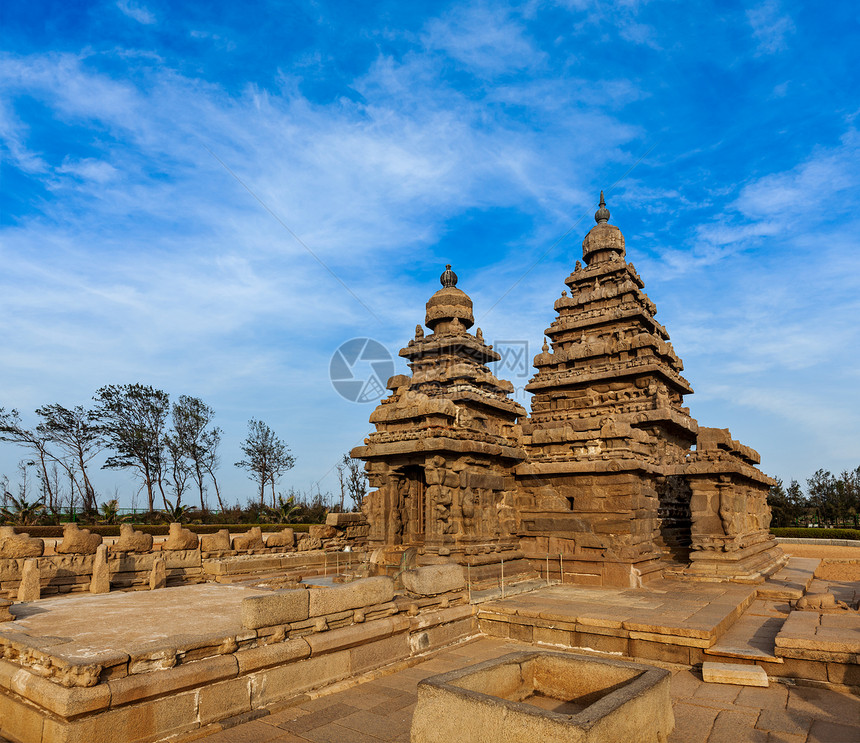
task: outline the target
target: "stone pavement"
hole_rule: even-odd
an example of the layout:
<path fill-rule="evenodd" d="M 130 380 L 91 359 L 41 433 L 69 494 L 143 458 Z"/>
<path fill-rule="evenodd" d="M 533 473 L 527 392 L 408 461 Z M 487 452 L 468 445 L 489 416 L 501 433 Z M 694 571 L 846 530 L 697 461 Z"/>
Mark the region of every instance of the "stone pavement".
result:
<path fill-rule="evenodd" d="M 448 649 L 417 665 L 386 675 L 376 672 L 370 680 L 347 687 L 335 687 L 314 698 L 303 697 L 294 705 L 213 733 L 200 739 L 201 743 L 374 743 L 381 741 L 408 743 L 412 716 L 417 698 L 417 683 L 423 678 L 535 646 L 489 638 L 484 638 Z M 857 743 L 860 739 L 860 698 L 835 691 L 773 683 L 767 689 L 730 685 L 704 684 L 699 672 L 674 669 L 671 691 L 676 725 L 668 743 Z"/>

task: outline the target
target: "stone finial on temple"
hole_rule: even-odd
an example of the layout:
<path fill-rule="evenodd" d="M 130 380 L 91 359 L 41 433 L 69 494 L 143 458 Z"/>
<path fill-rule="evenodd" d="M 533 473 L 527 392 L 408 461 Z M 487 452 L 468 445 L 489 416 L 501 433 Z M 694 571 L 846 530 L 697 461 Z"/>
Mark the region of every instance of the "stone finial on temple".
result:
<path fill-rule="evenodd" d="M 597 223 L 589 232 L 583 241 L 583 258 L 587 266 L 625 258 L 624 238 L 619 227 L 608 223 L 610 213 L 605 204 L 604 194 L 601 190 L 599 203 L 600 207 L 594 215 Z"/>
<path fill-rule="evenodd" d="M 610 212 L 606 207 L 604 196 L 604 192 L 601 190 L 600 194 L 599 207 L 594 216 L 595 220 L 597 224 L 603 224 L 608 222 L 610 216 Z"/>
<path fill-rule="evenodd" d="M 440 281 L 443 287 L 455 287 L 457 283 L 458 279 L 457 275 L 451 269 L 451 264 L 446 264 L 446 269 L 440 277 Z"/>

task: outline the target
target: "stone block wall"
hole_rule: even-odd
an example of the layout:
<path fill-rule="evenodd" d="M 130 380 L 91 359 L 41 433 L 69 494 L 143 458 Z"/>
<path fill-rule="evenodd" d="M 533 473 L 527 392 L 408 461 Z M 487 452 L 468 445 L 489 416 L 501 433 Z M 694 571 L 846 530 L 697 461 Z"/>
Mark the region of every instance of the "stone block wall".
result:
<path fill-rule="evenodd" d="M 546 569 L 542 564 L 549 556 L 554 578 L 563 568 L 566 581 L 590 585 L 634 586 L 658 570 L 661 554 L 654 539 L 658 531 L 658 499 L 652 478 L 640 472 L 574 472 L 547 476 L 533 475 L 525 465 L 519 479 L 520 493 L 517 499 L 518 530 L 523 551 L 543 576 Z M 564 565 L 559 567 L 559 556 L 563 556 Z"/>
<path fill-rule="evenodd" d="M 167 586 L 183 585 L 218 579 L 227 574 L 250 576 L 263 570 L 285 568 L 290 562 L 277 557 L 287 554 L 303 553 L 307 556 L 302 562 L 304 567 L 324 566 L 325 558 L 314 560 L 313 551 L 341 552 L 347 545 L 354 550 L 366 542 L 367 522 L 361 514 L 334 514 L 339 518 L 347 517 L 341 527 L 328 525 L 318 527 L 318 534 L 296 534 L 289 528 L 267 535 L 262 534 L 259 527 L 251 527 L 247 533 L 231 537 L 226 529 L 212 535 L 196 535 L 176 523 L 168 539 L 153 544 L 152 537 L 124 525 L 122 535 L 108 547 L 107 562 L 111 590 L 143 590 L 149 588 L 149 579 L 156 559 L 163 558 Z M 56 554 L 46 554 L 44 540 L 14 533 L 12 527 L 1 527 L 0 540 L 0 598 L 15 599 L 18 595 L 25 559 L 35 559 L 38 566 L 41 598 L 90 590 L 96 551 L 103 538 L 72 524 L 66 527 L 64 540 L 57 546 Z M 224 568 L 216 567 L 230 557 L 241 558 Z M 248 560 L 248 556 L 261 556 L 256 560 Z M 335 566 L 337 558 L 328 560 Z"/>

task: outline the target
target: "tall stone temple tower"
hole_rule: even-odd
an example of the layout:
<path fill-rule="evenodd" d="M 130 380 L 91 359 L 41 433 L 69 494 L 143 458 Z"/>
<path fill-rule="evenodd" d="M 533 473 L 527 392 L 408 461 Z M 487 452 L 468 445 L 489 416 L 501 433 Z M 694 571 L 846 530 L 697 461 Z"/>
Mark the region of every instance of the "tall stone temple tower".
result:
<path fill-rule="evenodd" d="M 448 266 L 441 279 L 443 286 L 427 303 L 426 325 L 434 332 L 425 338 L 421 326 L 401 354 L 409 360 L 412 376 L 394 376 L 387 385 L 392 392 L 370 416 L 377 429 L 352 455 L 364 459 L 372 488 L 365 502 L 375 544 L 396 552 L 414 546 L 418 563 L 453 559 L 475 568 L 478 577 L 491 578 L 502 560 L 509 560 L 507 570 L 521 572 L 557 561 L 565 581 L 594 585 L 636 586 L 665 574 L 708 580 L 759 581 L 786 561 L 769 530 L 770 515 L 765 496 L 773 481 L 756 469 L 757 452 L 732 440 L 727 429 L 700 428 L 682 401 L 692 390 L 679 360 L 633 265 L 626 262 L 625 239 L 617 226 L 612 226 L 602 193 L 595 225 L 583 240 L 583 265 L 578 261 L 554 307 L 558 316 L 544 333 L 549 340 L 534 361 L 537 372 L 526 388 L 533 394 L 531 417 L 508 396 L 513 386 L 495 378 L 486 366 L 500 356 L 468 329 L 473 325 L 472 304 Z"/>

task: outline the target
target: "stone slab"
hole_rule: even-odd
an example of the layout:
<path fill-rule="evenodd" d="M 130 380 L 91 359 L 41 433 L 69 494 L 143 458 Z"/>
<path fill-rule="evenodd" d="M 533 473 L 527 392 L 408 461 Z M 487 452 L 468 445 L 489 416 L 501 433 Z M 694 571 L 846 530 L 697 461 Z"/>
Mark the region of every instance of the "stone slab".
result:
<path fill-rule="evenodd" d="M 0 636 L 10 633 L 26 634 L 36 643 L 42 638 L 59 638 L 60 642 L 52 642 L 49 652 L 53 656 L 83 664 L 106 654 L 124 653 L 137 656 L 139 648 L 155 645 L 167 646 L 178 635 L 199 635 L 202 631 L 216 639 L 245 633 L 240 620 L 240 606 L 243 599 L 261 594 L 261 591 L 231 585 L 201 584 L 162 589 L 157 591 L 115 592 L 107 594 L 82 594 L 13 605 L 11 609 L 16 621 L 0 624 Z"/>
<path fill-rule="evenodd" d="M 242 623 L 245 628 L 254 629 L 307 620 L 309 615 L 309 599 L 310 591 L 303 589 L 278 591 L 256 596 L 252 596 L 243 600 L 241 607 Z"/>
<path fill-rule="evenodd" d="M 707 661 L 702 664 L 703 681 L 710 683 L 731 684 L 746 686 L 768 687 L 769 683 L 767 675 L 764 669 L 756 665 L 736 664 Z"/>
<path fill-rule="evenodd" d="M 429 596 L 454 591 L 462 590 L 466 585 L 466 578 L 464 568 L 456 564 L 446 564 L 421 567 L 403 572 L 400 576 L 405 589 L 411 593 L 423 596 Z"/>
<path fill-rule="evenodd" d="M 317 617 L 366 606 L 386 603 L 392 600 L 394 596 L 394 582 L 391 578 L 383 576 L 359 580 L 333 588 L 318 588 L 308 589 L 309 597 L 309 616 Z"/>
<path fill-rule="evenodd" d="M 778 571 L 761 585 L 757 587 L 757 594 L 759 598 L 768 599 L 797 599 L 801 598 L 813 580 L 815 571 L 821 561 L 813 558 L 789 557 L 788 561 L 785 566 Z"/>

